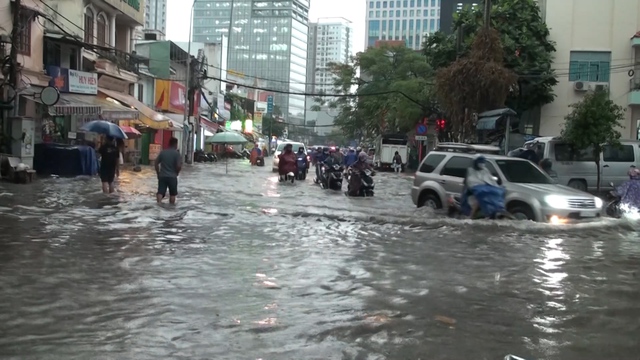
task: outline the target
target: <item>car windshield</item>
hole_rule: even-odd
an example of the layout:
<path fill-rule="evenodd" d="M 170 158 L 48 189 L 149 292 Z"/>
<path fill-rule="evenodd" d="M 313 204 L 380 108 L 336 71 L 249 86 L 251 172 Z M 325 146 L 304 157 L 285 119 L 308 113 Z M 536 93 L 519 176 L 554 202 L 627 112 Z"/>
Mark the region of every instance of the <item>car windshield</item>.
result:
<path fill-rule="evenodd" d="M 289 144 L 291 144 L 293 149 L 292 148 L 293 152 L 298 152 L 298 151 L 300 147 L 304 148 L 304 145 L 302 144 L 290 143 L 280 143 L 277 148 L 277 151 L 283 151 L 284 147 Z"/>
<path fill-rule="evenodd" d="M 529 161 L 519 160 L 495 160 L 496 163 L 504 175 L 507 181 L 514 183 L 535 184 L 552 184 L 555 182 L 535 165 Z"/>

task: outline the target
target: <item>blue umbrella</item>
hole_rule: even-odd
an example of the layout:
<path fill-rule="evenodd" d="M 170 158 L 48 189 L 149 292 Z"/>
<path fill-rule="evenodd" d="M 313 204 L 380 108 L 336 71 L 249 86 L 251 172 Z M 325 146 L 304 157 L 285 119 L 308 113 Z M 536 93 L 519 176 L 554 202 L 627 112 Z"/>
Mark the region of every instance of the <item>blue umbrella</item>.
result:
<path fill-rule="evenodd" d="M 92 132 L 109 136 L 119 139 L 126 139 L 128 138 L 124 131 L 117 125 L 107 121 L 101 120 L 95 120 L 89 122 L 80 128 L 80 129 L 88 132 Z"/>

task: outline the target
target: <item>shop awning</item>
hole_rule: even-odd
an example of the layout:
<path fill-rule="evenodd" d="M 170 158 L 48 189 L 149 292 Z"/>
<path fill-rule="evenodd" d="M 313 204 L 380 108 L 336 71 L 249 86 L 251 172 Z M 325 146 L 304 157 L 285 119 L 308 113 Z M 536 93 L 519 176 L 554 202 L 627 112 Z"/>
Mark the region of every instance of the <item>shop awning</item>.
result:
<path fill-rule="evenodd" d="M 183 130 L 184 126 L 183 124 L 184 120 L 184 116 L 183 114 L 179 114 L 163 113 L 163 115 L 167 116 L 171 121 L 171 128 L 175 131 L 179 131 Z"/>
<path fill-rule="evenodd" d="M 96 98 L 95 102 L 100 105 L 102 110 L 101 117 L 106 120 L 137 120 L 139 117 L 139 111 L 116 103 L 107 99 L 100 98 Z"/>
<path fill-rule="evenodd" d="M 102 109 L 100 105 L 95 102 L 96 97 L 92 95 L 84 95 L 65 93 L 61 93 L 58 103 L 56 105 L 49 107 L 49 114 L 53 116 L 78 115 L 95 115 L 96 117 L 100 116 Z M 40 102 L 36 97 L 34 100 Z"/>
<path fill-rule="evenodd" d="M 218 131 L 219 125 L 216 123 L 203 116 L 200 116 L 200 125 L 208 131 L 213 134 L 216 134 Z"/>
<path fill-rule="evenodd" d="M 133 107 L 139 111 L 139 115 L 138 119 L 143 123 L 151 128 L 160 130 L 169 128 L 171 125 L 170 119 L 162 114 L 155 111 L 133 97 L 133 96 L 115 91 L 99 88 L 99 92 L 122 103 Z"/>

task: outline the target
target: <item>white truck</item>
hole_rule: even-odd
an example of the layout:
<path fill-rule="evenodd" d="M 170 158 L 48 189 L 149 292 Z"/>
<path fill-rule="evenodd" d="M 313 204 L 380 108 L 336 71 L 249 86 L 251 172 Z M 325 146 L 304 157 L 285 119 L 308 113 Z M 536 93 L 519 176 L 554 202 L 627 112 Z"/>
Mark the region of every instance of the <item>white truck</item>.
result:
<path fill-rule="evenodd" d="M 379 137 L 377 141 L 375 161 L 374 162 L 375 166 L 380 169 L 390 169 L 393 163 L 393 159 L 395 155 L 395 152 L 398 152 L 402 159 L 402 170 L 404 171 L 407 163 L 409 154 L 408 139 L 407 135 L 403 134 L 386 134 Z"/>

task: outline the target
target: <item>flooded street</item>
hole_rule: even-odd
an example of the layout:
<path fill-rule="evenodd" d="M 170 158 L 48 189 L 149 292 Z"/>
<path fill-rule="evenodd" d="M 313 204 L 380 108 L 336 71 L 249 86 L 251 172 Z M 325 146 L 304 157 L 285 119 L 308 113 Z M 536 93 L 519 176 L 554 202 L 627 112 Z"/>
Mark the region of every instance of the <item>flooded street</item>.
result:
<path fill-rule="evenodd" d="M 103 196 L 97 179 L 45 179 L 28 186 L 0 183 L 0 359 L 31 359 L 354 359 L 494 360 L 511 353 L 528 359 L 580 360 L 593 359 L 635 360 L 639 352 L 640 316 L 640 240 L 635 225 L 617 220 L 566 226 L 527 223 L 451 220 L 414 206 L 409 198 L 411 176 L 380 173 L 376 178 L 376 198 L 354 199 L 321 190 L 311 182 L 279 185 L 268 160 L 265 168 L 250 167 L 246 161 L 231 161 L 227 175 L 222 164 L 196 164 L 180 176 L 180 193 L 176 207 L 155 205 L 156 180 L 152 171 L 123 173 L 116 196 Z"/>

